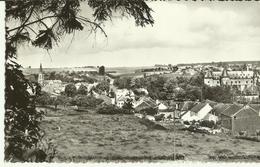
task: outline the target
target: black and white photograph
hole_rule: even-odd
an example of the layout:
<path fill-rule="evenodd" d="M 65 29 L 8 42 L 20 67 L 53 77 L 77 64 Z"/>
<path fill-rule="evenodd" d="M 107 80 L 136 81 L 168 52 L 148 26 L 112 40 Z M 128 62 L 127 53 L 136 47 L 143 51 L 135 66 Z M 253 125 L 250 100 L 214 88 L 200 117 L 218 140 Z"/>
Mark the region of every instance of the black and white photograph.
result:
<path fill-rule="evenodd" d="M 4 18 L 4 23 L 2 28 L 4 45 L 2 49 L 4 82 L 2 86 L 4 99 L 3 106 L 3 162 L 10 164 L 17 163 L 122 163 L 176 163 L 180 162 L 221 163 L 250 163 L 259 164 L 260 158 L 260 1 L 184 0 L 64 0 L 4 0 L 5 9 L 1 14 Z"/>

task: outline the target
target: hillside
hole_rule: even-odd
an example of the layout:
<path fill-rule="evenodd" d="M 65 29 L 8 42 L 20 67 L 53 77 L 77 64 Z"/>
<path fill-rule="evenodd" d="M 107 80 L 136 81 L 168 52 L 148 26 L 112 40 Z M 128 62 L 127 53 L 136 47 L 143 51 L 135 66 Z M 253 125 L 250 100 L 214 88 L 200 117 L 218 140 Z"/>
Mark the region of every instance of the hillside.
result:
<path fill-rule="evenodd" d="M 101 115 L 94 113 L 83 113 L 72 111 L 63 111 L 48 111 L 47 117 L 43 120 L 42 127 L 46 132 L 47 137 L 51 139 L 51 142 L 57 145 L 58 154 L 54 160 L 56 162 L 83 162 L 91 160 L 99 161 L 106 160 L 132 160 L 130 161 L 155 159 L 164 160 L 171 159 L 174 149 L 174 135 L 173 131 L 163 130 L 156 130 L 148 128 L 148 127 L 140 122 L 140 119 L 132 115 Z M 186 131 L 177 131 L 175 136 L 176 140 L 176 145 L 175 149 L 177 153 L 185 155 L 185 160 L 204 161 L 211 161 L 208 157 L 211 153 L 217 150 L 227 149 L 235 154 L 241 154 L 260 155 L 260 142 L 255 142 L 230 138 L 229 136 L 219 136 L 193 133 Z M 238 161 L 246 161 L 246 159 L 241 160 L 235 160 Z M 258 161 L 260 160 L 254 159 L 253 161 Z"/>

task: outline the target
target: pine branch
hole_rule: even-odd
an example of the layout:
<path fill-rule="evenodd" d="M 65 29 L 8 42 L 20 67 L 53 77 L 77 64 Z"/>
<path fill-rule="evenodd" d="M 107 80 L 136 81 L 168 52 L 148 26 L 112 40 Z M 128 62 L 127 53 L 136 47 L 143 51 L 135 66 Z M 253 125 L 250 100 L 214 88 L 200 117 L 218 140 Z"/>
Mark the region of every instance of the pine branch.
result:
<path fill-rule="evenodd" d="M 59 16 L 53 15 L 51 16 L 47 16 L 37 20 L 31 22 L 24 25 L 23 26 L 26 27 L 33 24 L 38 23 L 44 20 L 50 18 L 54 18 Z M 23 25 L 19 26 L 9 30 L 7 30 L 7 33 L 9 33 L 16 30 L 21 28 L 22 26 Z"/>

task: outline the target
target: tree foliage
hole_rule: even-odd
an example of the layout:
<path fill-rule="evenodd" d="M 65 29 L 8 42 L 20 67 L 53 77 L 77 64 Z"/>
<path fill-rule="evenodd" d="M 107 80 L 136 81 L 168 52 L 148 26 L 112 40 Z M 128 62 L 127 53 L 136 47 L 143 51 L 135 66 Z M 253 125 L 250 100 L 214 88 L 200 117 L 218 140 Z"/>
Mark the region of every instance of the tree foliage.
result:
<path fill-rule="evenodd" d="M 105 75 L 105 68 L 106 67 L 103 66 L 99 67 L 99 75 Z"/>
<path fill-rule="evenodd" d="M 35 101 L 37 105 L 38 104 L 43 106 L 47 105 L 51 105 L 54 104 L 54 98 L 51 97 L 50 94 L 49 94 L 46 92 L 41 92 L 39 96 L 37 96 Z"/>
<path fill-rule="evenodd" d="M 5 56 L 6 60 L 5 65 L 6 65 L 5 112 L 5 160 L 10 160 L 14 155 L 17 159 L 24 150 L 34 147 L 41 138 L 40 133 L 39 124 L 43 114 L 35 109 L 35 96 L 33 96 L 26 90 L 30 89 L 37 95 L 38 90 L 22 75 L 21 67 L 16 61 L 18 47 L 23 44 L 28 43 L 33 46 L 49 50 L 53 48 L 61 39 L 64 35 L 74 33 L 87 27 L 91 33 L 99 30 L 106 36 L 107 36 L 101 25 L 106 21 L 111 19 L 113 15 L 113 10 L 124 16 L 134 17 L 136 24 L 142 26 L 154 23 L 151 13 L 152 10 L 147 5 L 144 0 L 132 0 L 130 1 L 120 0 L 103 1 L 97 0 L 16 0 L 6 1 L 6 49 Z M 93 11 L 93 18 L 88 18 L 80 14 L 83 5 L 88 5 Z"/>
<path fill-rule="evenodd" d="M 68 97 L 72 97 L 76 95 L 77 93 L 77 89 L 75 85 L 73 84 L 69 84 L 65 86 L 65 93 Z"/>
<path fill-rule="evenodd" d="M 109 82 L 103 81 L 99 83 L 92 89 L 95 91 L 100 94 L 102 94 L 104 92 L 108 93 L 110 88 Z"/>
<path fill-rule="evenodd" d="M 114 86 L 118 87 L 120 89 L 126 89 L 124 88 L 129 89 L 133 88 L 131 86 L 131 78 L 129 77 L 124 77 L 120 78 L 117 78 L 115 79 L 113 85 L 114 83 Z"/>
<path fill-rule="evenodd" d="M 77 91 L 77 94 L 86 95 L 88 94 L 88 88 L 86 86 L 82 85 L 81 84 Z"/>
<path fill-rule="evenodd" d="M 74 97 L 71 102 L 72 105 L 76 105 L 80 107 L 94 108 L 101 104 L 103 101 L 102 99 L 98 99 L 92 96 L 80 95 L 78 95 Z"/>
<path fill-rule="evenodd" d="M 127 98 L 127 99 L 124 103 L 122 107 L 124 109 L 128 110 L 132 110 L 133 108 L 133 100 L 131 98 Z"/>

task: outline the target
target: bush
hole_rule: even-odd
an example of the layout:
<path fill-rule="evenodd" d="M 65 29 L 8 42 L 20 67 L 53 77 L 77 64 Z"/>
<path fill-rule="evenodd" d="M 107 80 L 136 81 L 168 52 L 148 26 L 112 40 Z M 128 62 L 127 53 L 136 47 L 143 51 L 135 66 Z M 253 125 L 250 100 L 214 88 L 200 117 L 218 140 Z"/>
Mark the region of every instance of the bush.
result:
<path fill-rule="evenodd" d="M 233 151 L 228 149 L 219 149 L 217 150 L 216 150 L 208 156 L 210 157 L 208 158 L 213 159 L 230 159 L 234 157 L 235 155 Z"/>
<path fill-rule="evenodd" d="M 204 127 L 213 128 L 215 126 L 215 122 L 214 121 L 202 120 L 204 121 L 200 122 L 200 126 Z"/>
<path fill-rule="evenodd" d="M 155 121 L 159 121 L 163 120 L 163 119 L 165 115 L 166 114 L 160 114 L 155 116 L 153 117 L 155 117 Z"/>
<path fill-rule="evenodd" d="M 242 139 L 256 142 L 260 142 L 260 138 L 259 140 L 258 137 L 250 136 L 252 137 L 248 136 L 237 136 L 234 138 L 238 139 Z"/>
<path fill-rule="evenodd" d="M 157 114 L 158 112 L 156 108 L 146 108 L 144 109 L 143 109 L 139 112 L 142 114 L 150 115 L 153 116 Z"/>
<path fill-rule="evenodd" d="M 190 125 L 190 123 L 191 122 L 187 121 L 182 122 L 186 125 Z"/>
<path fill-rule="evenodd" d="M 98 99 L 94 97 L 90 96 L 82 95 L 78 95 L 74 97 L 70 103 L 72 104 L 70 105 L 76 105 L 80 107 L 96 108 L 99 105 L 104 101 L 102 99 Z"/>
<path fill-rule="evenodd" d="M 135 113 L 130 110 L 119 108 L 113 105 L 103 105 L 97 109 L 97 113 L 102 114 L 106 114 L 110 115 L 117 114 L 131 114 Z"/>

